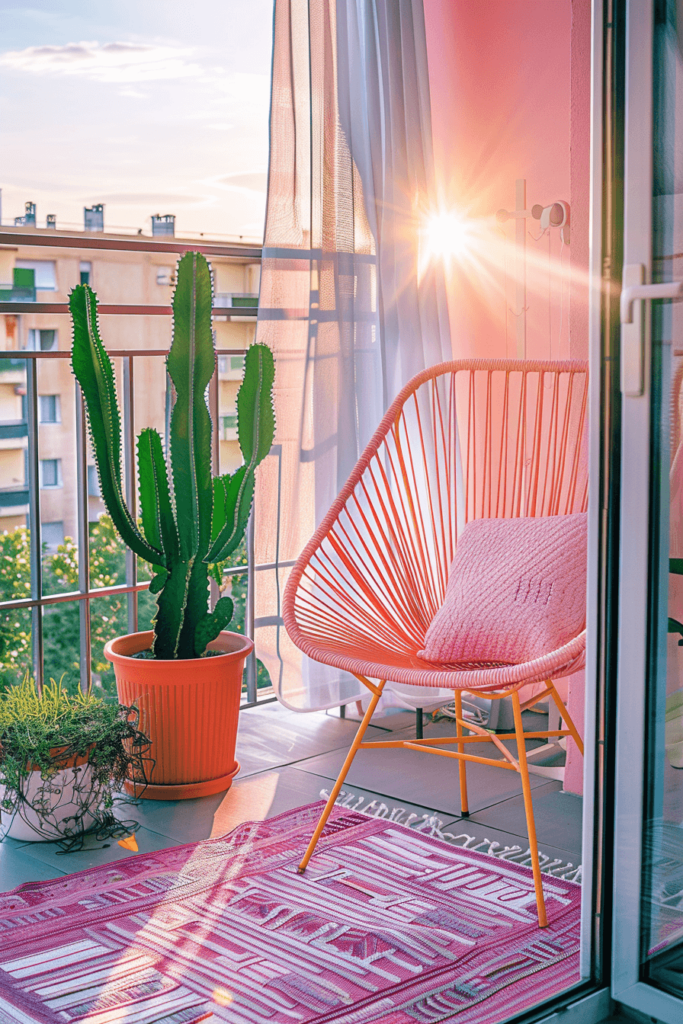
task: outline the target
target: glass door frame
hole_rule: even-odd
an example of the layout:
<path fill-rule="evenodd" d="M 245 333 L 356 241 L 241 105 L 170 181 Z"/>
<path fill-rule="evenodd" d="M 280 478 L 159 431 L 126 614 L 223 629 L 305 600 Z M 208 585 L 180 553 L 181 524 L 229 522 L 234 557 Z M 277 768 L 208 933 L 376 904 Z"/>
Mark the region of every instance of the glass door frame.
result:
<path fill-rule="evenodd" d="M 669 1024 L 678 1024 L 683 1017 L 683 1001 L 641 980 L 641 928 L 643 872 L 643 830 L 647 793 L 646 723 L 648 710 L 649 642 L 649 620 L 651 452 L 651 300 L 640 300 L 633 303 L 633 323 L 621 325 L 622 407 L 622 432 L 619 594 L 618 677 L 616 732 L 612 977 L 612 997 L 620 1003 Z M 638 268 L 642 267 L 642 283 L 652 282 L 653 110 L 653 60 L 655 0 L 626 0 L 623 254 L 624 284 L 637 284 Z"/>

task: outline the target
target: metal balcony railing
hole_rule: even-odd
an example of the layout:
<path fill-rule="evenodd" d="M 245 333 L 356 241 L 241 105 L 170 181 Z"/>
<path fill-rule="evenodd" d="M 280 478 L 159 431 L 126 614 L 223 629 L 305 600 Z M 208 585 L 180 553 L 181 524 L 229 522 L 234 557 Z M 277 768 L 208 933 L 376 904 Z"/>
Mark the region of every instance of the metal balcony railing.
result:
<path fill-rule="evenodd" d="M 135 632 L 138 627 L 138 595 L 149 588 L 149 581 L 139 581 L 136 555 L 126 550 L 125 583 L 102 587 L 92 586 L 90 570 L 88 456 L 85 410 L 79 387 L 75 386 L 76 408 L 75 454 L 77 471 L 77 515 L 78 589 L 65 593 L 45 593 L 42 580 L 44 545 L 41 514 L 40 464 L 38 445 L 39 412 L 38 407 L 38 362 L 45 360 L 70 360 L 70 351 L 0 351 L 0 379 L 5 365 L 15 371 L 22 364 L 25 368 L 27 421 L 3 425 L 9 430 L 22 429 L 22 434 L 3 436 L 28 436 L 27 485 L 20 488 L 6 488 L 0 492 L 0 508 L 29 507 L 27 524 L 30 535 L 30 593 L 25 597 L 0 601 L 0 615 L 20 609 L 29 609 L 31 618 L 32 668 L 38 683 L 42 683 L 44 674 L 44 611 L 52 606 L 66 602 L 78 602 L 80 618 L 80 676 L 82 688 L 90 688 L 92 680 L 91 603 L 99 598 L 115 596 L 126 597 L 128 632 Z M 27 245 L 56 245 L 77 250 L 87 248 L 180 253 L 187 251 L 203 251 L 208 255 L 260 259 L 261 248 L 188 243 L 144 238 L 102 238 L 22 233 L 1 231 L 0 240 Z M 109 355 L 123 363 L 122 416 L 125 471 L 124 490 L 131 513 L 136 514 L 135 447 L 135 368 L 137 359 L 164 358 L 168 351 L 155 349 L 109 350 Z M 228 569 L 226 575 L 247 574 L 245 633 L 254 638 L 254 572 L 272 567 L 254 565 L 253 512 L 246 538 L 247 564 Z M 100 305 L 100 313 L 124 315 L 171 315 L 171 306 Z M 247 661 L 244 707 L 273 700 L 272 695 L 257 699 L 257 661 L 253 654 Z M 209 389 L 209 400 L 216 437 L 220 437 L 218 365 Z M 37 303 L 39 312 L 68 313 L 67 303 Z M 0 314 L 23 312 L 21 304 L 0 301 Z M 220 350 L 216 360 L 243 357 L 243 349 Z M 214 446 L 214 473 L 218 472 L 218 447 Z M 26 311 L 37 311 L 33 304 Z"/>
<path fill-rule="evenodd" d="M 27 436 L 28 432 L 28 423 L 24 420 L 16 420 L 14 421 L 0 421 L 0 440 L 5 439 L 22 438 Z"/>
<path fill-rule="evenodd" d="M 13 509 L 28 506 L 29 502 L 29 491 L 27 487 L 23 486 L 0 489 L 0 508 L 7 509 Z"/>

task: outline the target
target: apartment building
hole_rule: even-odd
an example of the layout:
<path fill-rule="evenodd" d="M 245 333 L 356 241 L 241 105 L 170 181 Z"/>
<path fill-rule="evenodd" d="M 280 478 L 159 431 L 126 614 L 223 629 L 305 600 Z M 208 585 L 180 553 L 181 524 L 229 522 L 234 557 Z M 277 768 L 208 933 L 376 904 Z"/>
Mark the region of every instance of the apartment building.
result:
<path fill-rule="evenodd" d="M 29 510 L 27 360 L 21 353 L 41 350 L 47 357 L 36 360 L 40 513 L 43 543 L 52 551 L 67 536 L 77 535 L 76 390 L 68 359 L 56 354 L 69 352 L 71 336 L 69 315 L 54 308 L 67 302 L 72 287 L 87 282 L 97 293 L 99 304 L 111 310 L 100 314 L 100 330 L 109 352 L 142 353 L 132 358 L 118 356 L 113 359 L 122 404 L 125 389 L 131 398 L 131 422 L 136 434 L 145 426 L 155 426 L 165 435 L 170 411 L 165 382 L 164 354 L 171 344 L 171 316 L 112 313 L 115 306 L 169 307 L 172 298 L 176 260 L 175 253 L 145 251 L 145 238 L 140 238 L 140 249 L 92 248 L 92 237 L 101 238 L 108 246 L 119 237 L 130 243 L 132 238 L 100 232 L 93 236 L 92 209 L 86 218 L 88 245 L 78 248 L 78 233 L 68 233 L 74 242 L 58 244 L 54 226 L 42 229 L 30 223 L 0 228 L 0 302 L 16 304 L 18 311 L 0 313 L 0 350 L 14 353 L 11 358 L 0 358 L 0 532 L 26 523 Z M 218 460 L 221 473 L 240 465 L 235 402 L 244 360 L 234 350 L 244 350 L 253 341 L 260 269 L 253 247 L 245 244 L 243 258 L 236 243 L 234 257 L 210 256 L 214 278 L 215 339 L 218 351 L 229 352 L 218 357 L 218 390 L 211 393 L 218 412 Z M 103 511 L 94 460 L 88 455 L 88 518 L 93 521 Z M 172 217 L 158 217 L 153 219 L 153 235 L 172 235 Z M 193 241 L 183 238 L 183 247 Z"/>

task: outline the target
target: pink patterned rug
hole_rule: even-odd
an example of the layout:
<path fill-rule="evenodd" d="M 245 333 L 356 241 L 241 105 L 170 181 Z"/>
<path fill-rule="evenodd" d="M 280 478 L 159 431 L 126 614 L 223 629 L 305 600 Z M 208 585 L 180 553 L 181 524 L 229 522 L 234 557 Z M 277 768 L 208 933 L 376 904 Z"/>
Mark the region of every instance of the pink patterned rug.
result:
<path fill-rule="evenodd" d="M 370 1024 L 432 1024 L 454 1017 L 461 1024 L 495 1024 L 579 981 L 579 885 L 551 877 L 543 878 L 550 924 L 543 932 L 537 928 L 531 870 L 428 837 L 397 824 L 337 807 L 304 877 L 295 872 L 323 803 L 315 803 L 262 822 L 245 823 L 225 837 L 139 856 L 46 882 L 27 883 L 0 897 L 0 1024 L 194 1024 L 206 1020 L 236 1024 Z"/>

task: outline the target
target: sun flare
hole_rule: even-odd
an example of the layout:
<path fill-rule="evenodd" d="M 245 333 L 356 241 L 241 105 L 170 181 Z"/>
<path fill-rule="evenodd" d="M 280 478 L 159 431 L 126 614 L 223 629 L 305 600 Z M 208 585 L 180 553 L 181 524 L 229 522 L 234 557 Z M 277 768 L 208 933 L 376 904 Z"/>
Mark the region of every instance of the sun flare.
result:
<path fill-rule="evenodd" d="M 461 257 L 468 252 L 472 240 L 471 229 L 466 219 L 454 211 L 441 211 L 431 214 L 427 221 L 425 231 L 425 240 L 428 257 L 455 258 Z"/>

